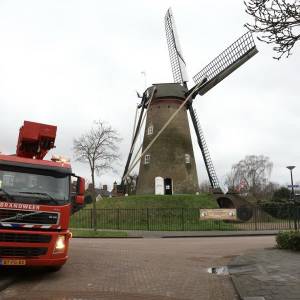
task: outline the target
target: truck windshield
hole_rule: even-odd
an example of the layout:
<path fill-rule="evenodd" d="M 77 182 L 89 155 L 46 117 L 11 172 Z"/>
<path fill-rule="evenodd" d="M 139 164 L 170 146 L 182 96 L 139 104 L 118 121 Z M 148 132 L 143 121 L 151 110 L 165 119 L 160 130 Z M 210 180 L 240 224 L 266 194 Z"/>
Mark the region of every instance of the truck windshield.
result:
<path fill-rule="evenodd" d="M 39 170 L 20 168 L 20 170 L 10 168 L 8 169 L 0 169 L 0 198 L 16 202 L 36 203 L 54 205 L 61 205 L 67 202 L 69 198 L 69 178 L 68 174 L 44 170 Z"/>

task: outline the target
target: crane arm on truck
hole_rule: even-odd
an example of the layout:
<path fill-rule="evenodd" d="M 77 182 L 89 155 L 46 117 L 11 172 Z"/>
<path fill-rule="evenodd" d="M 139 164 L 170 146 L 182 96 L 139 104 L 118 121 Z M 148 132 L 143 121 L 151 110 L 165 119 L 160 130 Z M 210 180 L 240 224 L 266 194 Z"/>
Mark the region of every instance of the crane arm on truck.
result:
<path fill-rule="evenodd" d="M 55 143 L 57 127 L 52 125 L 48 125 L 44 124 L 27 121 L 25 121 L 19 132 L 19 137 L 17 145 L 16 155 L 20 157 L 29 158 L 33 158 L 42 160 L 46 155 L 48 151 L 55 147 L 54 144 Z"/>

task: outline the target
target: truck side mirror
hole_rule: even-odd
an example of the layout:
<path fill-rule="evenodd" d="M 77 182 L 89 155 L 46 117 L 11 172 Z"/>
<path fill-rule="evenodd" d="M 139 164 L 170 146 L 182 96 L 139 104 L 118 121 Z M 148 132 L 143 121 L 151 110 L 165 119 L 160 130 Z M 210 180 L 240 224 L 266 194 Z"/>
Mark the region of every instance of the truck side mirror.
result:
<path fill-rule="evenodd" d="M 77 178 L 77 181 L 73 181 L 72 186 L 72 214 L 80 210 L 84 206 L 85 202 L 84 196 L 85 190 L 85 179 L 74 174 L 71 175 L 74 175 L 72 176 Z"/>
<path fill-rule="evenodd" d="M 74 200 L 76 201 L 74 201 L 76 205 L 84 205 L 84 196 L 82 195 L 76 195 Z"/>
<path fill-rule="evenodd" d="M 85 189 L 85 179 L 81 177 L 78 177 L 77 184 L 77 192 L 76 190 L 77 195 L 82 196 L 84 195 Z"/>

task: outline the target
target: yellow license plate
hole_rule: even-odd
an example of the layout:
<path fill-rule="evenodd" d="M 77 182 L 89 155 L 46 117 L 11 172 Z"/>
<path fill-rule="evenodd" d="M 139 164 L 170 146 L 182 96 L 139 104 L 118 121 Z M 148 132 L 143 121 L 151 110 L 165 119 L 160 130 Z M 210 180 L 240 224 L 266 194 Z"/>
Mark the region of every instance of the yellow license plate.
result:
<path fill-rule="evenodd" d="M 26 265 L 26 260 L 16 259 L 4 259 L 0 260 L 0 265 L 13 266 L 17 266 Z"/>

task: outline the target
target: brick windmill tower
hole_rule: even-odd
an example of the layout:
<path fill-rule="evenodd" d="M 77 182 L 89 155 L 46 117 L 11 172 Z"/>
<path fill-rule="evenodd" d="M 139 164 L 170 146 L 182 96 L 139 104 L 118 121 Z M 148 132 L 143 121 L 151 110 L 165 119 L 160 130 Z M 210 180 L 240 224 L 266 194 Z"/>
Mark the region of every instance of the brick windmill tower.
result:
<path fill-rule="evenodd" d="M 161 194 L 188 194 L 197 192 L 199 189 L 198 184 L 198 180 L 188 118 L 187 109 L 182 109 L 153 145 L 149 151 L 142 158 L 139 168 L 139 177 L 137 185 L 137 193 L 142 194 L 154 194 L 155 192 Z M 178 108 L 185 99 L 187 90 L 185 86 L 177 83 L 165 83 L 163 84 L 154 84 L 155 90 L 151 103 L 147 107 L 147 115 L 143 143 L 143 150 L 147 147 L 153 138 Z"/>
<path fill-rule="evenodd" d="M 137 188 L 137 194 L 179 194 L 194 193 L 198 191 L 198 180 L 188 117 L 189 112 L 203 158 L 211 186 L 215 192 L 220 192 L 219 182 L 213 165 L 197 115 L 193 107 L 193 100 L 198 95 L 203 95 L 209 90 L 258 52 L 250 32 L 246 33 L 231 45 L 197 74 L 193 78 L 196 85 L 190 90 L 187 85 L 188 79 L 186 71 L 186 64 L 183 57 L 171 8 L 167 12 L 165 18 L 165 27 L 174 83 L 168 83 L 154 84 L 145 91 L 139 105 L 140 113 L 135 128 L 131 146 L 122 179 L 122 184 L 126 186 L 126 179 L 131 171 L 140 160 Z M 134 151 L 135 144 L 145 119 L 146 119 L 141 155 L 136 155 L 130 165 Z"/>

